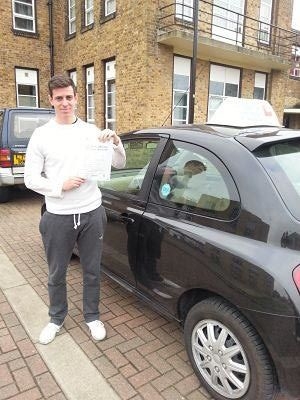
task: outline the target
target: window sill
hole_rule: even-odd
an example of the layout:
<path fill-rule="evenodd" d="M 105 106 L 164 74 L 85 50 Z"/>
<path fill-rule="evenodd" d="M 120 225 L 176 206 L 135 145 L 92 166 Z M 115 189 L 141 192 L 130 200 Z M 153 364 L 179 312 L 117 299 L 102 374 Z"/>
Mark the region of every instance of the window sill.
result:
<path fill-rule="evenodd" d="M 81 33 L 83 33 L 87 31 L 92 30 L 94 27 L 94 23 L 92 23 L 86 26 L 82 26 L 81 29 Z"/>
<path fill-rule="evenodd" d="M 66 35 L 65 40 L 67 41 L 72 39 L 76 37 L 76 31 L 75 33 L 69 34 Z"/>
<path fill-rule="evenodd" d="M 101 17 L 100 22 L 100 24 L 103 24 L 115 18 L 116 16 L 116 12 L 113 13 L 106 16 Z"/>
<path fill-rule="evenodd" d="M 20 30 L 12 29 L 13 34 L 17 36 L 27 37 L 32 38 L 38 39 L 39 38 L 39 34 L 36 32 L 32 32 L 24 31 Z"/>

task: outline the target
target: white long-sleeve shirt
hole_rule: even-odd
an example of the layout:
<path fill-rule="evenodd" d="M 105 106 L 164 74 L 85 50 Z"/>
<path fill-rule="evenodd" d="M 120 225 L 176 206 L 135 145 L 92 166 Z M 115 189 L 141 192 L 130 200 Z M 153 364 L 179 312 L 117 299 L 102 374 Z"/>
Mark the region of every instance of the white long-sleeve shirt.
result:
<path fill-rule="evenodd" d="M 25 172 L 24 176 L 25 184 L 28 188 L 45 196 L 47 210 L 52 213 L 57 214 L 78 214 L 92 211 L 101 205 L 101 193 L 98 187 L 96 180 L 88 179 L 77 188 L 63 192 L 62 188 L 64 181 L 73 176 L 78 176 L 78 170 L 80 162 L 84 156 L 84 151 L 87 144 L 90 140 L 92 141 L 99 136 L 101 131 L 94 125 L 85 122 L 78 118 L 75 124 L 59 124 L 52 118 L 50 121 L 35 130 L 29 142 L 26 153 Z M 124 167 L 126 160 L 125 151 L 120 139 L 118 146 L 113 145 L 112 165 L 117 168 Z"/>

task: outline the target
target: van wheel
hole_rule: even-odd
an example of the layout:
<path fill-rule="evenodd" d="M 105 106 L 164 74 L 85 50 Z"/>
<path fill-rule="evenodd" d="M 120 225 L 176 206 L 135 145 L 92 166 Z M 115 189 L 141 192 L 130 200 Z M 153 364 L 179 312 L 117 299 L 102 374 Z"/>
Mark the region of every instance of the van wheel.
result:
<path fill-rule="evenodd" d="M 239 399 L 244 400 L 256 400 L 260 399 L 269 400 L 275 399 L 277 391 L 277 385 L 272 364 L 265 347 L 255 330 L 239 311 L 219 297 L 213 297 L 196 304 L 192 307 L 187 316 L 184 327 L 184 337 L 189 358 L 196 374 L 209 393 L 217 400 Z"/>
<path fill-rule="evenodd" d="M 9 201 L 11 198 L 11 188 L 4 186 L 6 187 L 0 187 L 0 203 L 4 203 Z"/>

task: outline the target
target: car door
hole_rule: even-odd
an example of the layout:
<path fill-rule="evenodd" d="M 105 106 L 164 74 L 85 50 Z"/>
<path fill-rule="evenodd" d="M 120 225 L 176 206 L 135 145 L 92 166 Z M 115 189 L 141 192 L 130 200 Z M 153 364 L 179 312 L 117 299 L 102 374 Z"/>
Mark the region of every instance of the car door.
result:
<path fill-rule="evenodd" d="M 102 264 L 106 272 L 111 275 L 116 279 L 125 281 L 128 285 L 136 286 L 135 277 L 137 242 L 140 221 L 145 209 L 146 203 L 154 172 L 154 164 L 155 154 L 157 158 L 161 152 L 160 148 L 164 146 L 165 139 L 156 137 L 134 137 L 133 135 L 129 138 L 122 138 L 126 154 L 126 166 L 122 169 L 112 169 L 110 181 L 99 182 L 99 186 L 102 193 L 102 203 L 106 210 L 108 224 L 107 225 L 104 237 Z"/>
<path fill-rule="evenodd" d="M 225 166 L 213 153 L 199 146 L 186 142 L 170 140 L 161 158 L 153 181 L 148 203 L 145 211 L 140 222 L 140 230 L 138 248 L 138 257 L 136 265 L 137 288 L 172 315 L 176 314 L 177 301 L 183 293 L 195 287 L 201 287 L 202 281 L 213 281 L 215 272 L 209 270 L 213 256 L 216 266 L 220 261 L 222 254 L 209 238 L 212 231 L 221 231 L 234 232 L 236 228 L 232 222 L 238 214 L 240 205 L 238 193 L 234 182 Z"/>

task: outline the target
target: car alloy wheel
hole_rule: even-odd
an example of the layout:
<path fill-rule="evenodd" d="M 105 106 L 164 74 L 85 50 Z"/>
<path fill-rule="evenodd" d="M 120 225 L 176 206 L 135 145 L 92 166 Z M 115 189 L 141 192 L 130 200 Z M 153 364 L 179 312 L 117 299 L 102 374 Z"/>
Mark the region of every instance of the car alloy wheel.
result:
<path fill-rule="evenodd" d="M 249 386 L 250 374 L 249 365 L 244 351 L 240 343 L 234 334 L 225 326 L 217 321 L 208 319 L 199 322 L 195 327 L 191 336 L 193 356 L 201 374 L 208 384 L 217 392 L 229 399 L 234 399 L 242 397 L 247 391 Z"/>
<path fill-rule="evenodd" d="M 184 325 L 184 335 L 187 352 L 195 373 L 205 388 L 215 400 L 230 400 L 234 399 L 245 400 L 275 400 L 278 391 L 277 380 L 273 365 L 268 353 L 260 337 L 246 318 L 233 306 L 220 297 L 214 296 L 196 303 L 189 311 L 186 317 Z"/>

